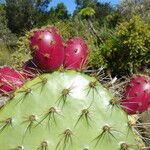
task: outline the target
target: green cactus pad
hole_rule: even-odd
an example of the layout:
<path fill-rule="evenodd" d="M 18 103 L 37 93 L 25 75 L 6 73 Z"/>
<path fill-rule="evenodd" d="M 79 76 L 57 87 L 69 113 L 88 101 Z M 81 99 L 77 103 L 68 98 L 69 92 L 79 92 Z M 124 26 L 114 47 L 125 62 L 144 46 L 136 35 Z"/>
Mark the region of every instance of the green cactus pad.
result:
<path fill-rule="evenodd" d="M 51 74 L 44 74 L 31 81 L 29 81 L 21 88 L 15 92 L 13 98 L 4 106 L 0 109 L 0 150 L 137 150 L 139 149 L 136 143 L 135 136 L 129 125 L 127 115 L 114 100 L 112 94 L 101 85 L 95 78 L 73 71 L 66 71 L 64 72 L 55 72 Z"/>

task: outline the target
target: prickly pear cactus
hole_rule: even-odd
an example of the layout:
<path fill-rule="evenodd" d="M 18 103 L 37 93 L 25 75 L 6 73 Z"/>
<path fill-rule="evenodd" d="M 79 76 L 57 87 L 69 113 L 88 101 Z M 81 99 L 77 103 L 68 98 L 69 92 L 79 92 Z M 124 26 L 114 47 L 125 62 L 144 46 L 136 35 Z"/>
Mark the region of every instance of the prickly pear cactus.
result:
<path fill-rule="evenodd" d="M 0 149 L 3 150 L 137 150 L 141 149 L 137 145 L 134 134 L 131 127 L 126 114 L 120 107 L 116 100 L 113 97 L 95 78 L 73 71 L 67 71 L 63 72 L 55 72 L 51 74 L 44 74 L 31 81 L 29 81 L 21 88 L 11 95 L 11 100 L 4 106 L 0 109 Z"/>

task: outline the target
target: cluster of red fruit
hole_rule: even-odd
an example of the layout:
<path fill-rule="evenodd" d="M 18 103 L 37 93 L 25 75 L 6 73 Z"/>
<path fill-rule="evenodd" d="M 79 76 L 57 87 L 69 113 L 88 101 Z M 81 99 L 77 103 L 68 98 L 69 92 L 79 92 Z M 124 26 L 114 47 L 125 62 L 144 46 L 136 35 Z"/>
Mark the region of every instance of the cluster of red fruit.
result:
<path fill-rule="evenodd" d="M 31 51 L 31 53 L 33 57 L 33 59 L 28 60 L 23 66 L 23 70 L 20 72 L 16 71 L 16 70 L 9 67 L 4 67 L 0 68 L 0 93 L 7 93 L 13 91 L 18 87 L 19 87 L 23 84 L 26 79 L 35 77 L 39 72 L 50 72 L 56 70 L 58 70 L 61 66 L 66 69 L 70 69 L 79 70 L 83 69 L 87 61 L 88 51 L 88 47 L 85 41 L 81 38 L 77 37 L 69 39 L 66 43 L 64 43 L 62 38 L 58 33 L 57 29 L 53 27 L 46 27 L 48 28 L 43 28 L 31 31 L 30 33 L 29 40 Z"/>
<path fill-rule="evenodd" d="M 67 69 L 82 70 L 85 65 L 87 59 L 88 53 L 88 47 L 85 41 L 81 38 L 77 37 L 69 39 L 66 43 L 64 43 L 61 37 L 58 33 L 57 29 L 53 27 L 49 28 L 45 28 L 36 30 L 30 33 L 30 44 L 33 58 L 32 63 L 33 65 L 33 63 L 41 70 L 45 72 L 53 71 L 58 69 L 62 66 Z"/>
<path fill-rule="evenodd" d="M 84 68 L 87 61 L 88 51 L 88 47 L 85 41 L 81 38 L 76 37 L 69 39 L 64 45 L 64 43 L 56 28 L 52 27 L 50 28 L 44 28 L 32 31 L 29 40 L 32 54 L 33 58 L 25 63 L 23 67 L 23 71 L 19 72 L 14 69 L 8 67 L 4 67 L 0 68 L 0 93 L 6 95 L 12 92 L 17 88 L 23 85 L 23 84 L 27 78 L 31 78 L 35 76 L 39 71 L 46 72 L 50 72 L 58 69 L 62 66 L 66 69 L 81 70 Z M 120 104 L 128 114 L 132 114 L 141 113 L 146 110 L 150 107 L 150 78 L 146 76 L 142 75 L 137 75 L 128 83 L 124 93 L 123 98 L 120 102 Z"/>

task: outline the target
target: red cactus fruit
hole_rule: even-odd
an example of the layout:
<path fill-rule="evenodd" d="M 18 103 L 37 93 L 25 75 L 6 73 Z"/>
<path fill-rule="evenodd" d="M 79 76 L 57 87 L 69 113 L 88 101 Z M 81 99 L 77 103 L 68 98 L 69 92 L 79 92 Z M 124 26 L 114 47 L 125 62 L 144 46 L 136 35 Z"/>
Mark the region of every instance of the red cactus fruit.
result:
<path fill-rule="evenodd" d="M 40 69 L 47 72 L 47 71 L 51 71 L 56 70 L 63 64 L 64 55 L 64 51 L 62 39 L 60 35 L 58 34 L 56 29 L 54 28 L 41 28 L 41 29 L 33 31 L 31 34 L 30 40 L 30 44 L 32 52 L 33 59 L 34 61 Z"/>
<path fill-rule="evenodd" d="M 77 38 L 73 38 L 67 41 L 65 47 L 64 51 L 65 51 L 64 67 L 67 69 L 72 69 L 79 70 L 84 68 L 87 61 L 88 51 L 88 47 L 86 43 L 82 38 L 76 37 Z"/>
<path fill-rule="evenodd" d="M 38 67 L 37 66 L 34 62 L 33 59 L 29 59 L 31 60 L 26 61 L 23 66 L 22 68 L 23 70 L 21 73 L 25 79 L 32 78 L 34 77 L 40 72 Z"/>
<path fill-rule="evenodd" d="M 127 113 L 131 115 L 132 114 L 141 113 L 148 109 L 150 100 L 150 78 L 146 76 L 142 75 L 135 75 L 130 81 L 127 85 L 125 90 L 123 100 L 121 102 L 122 107 L 124 108 Z"/>
<path fill-rule="evenodd" d="M 12 68 L 8 67 L 4 67 L 0 68 L 0 94 L 3 94 L 14 91 L 15 89 L 23 85 L 23 78 L 21 74 L 19 72 Z"/>

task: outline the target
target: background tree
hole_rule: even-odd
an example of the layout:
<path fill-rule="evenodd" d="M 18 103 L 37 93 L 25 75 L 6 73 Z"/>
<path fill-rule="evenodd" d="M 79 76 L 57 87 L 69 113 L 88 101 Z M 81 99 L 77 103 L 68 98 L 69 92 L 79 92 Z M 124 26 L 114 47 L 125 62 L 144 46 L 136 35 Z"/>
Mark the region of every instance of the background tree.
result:
<path fill-rule="evenodd" d="M 70 16 L 68 12 L 67 7 L 63 4 L 65 3 L 58 3 L 56 7 L 52 7 L 48 13 L 48 22 L 55 23 L 55 22 L 67 19 L 69 19 L 69 15 Z"/>
<path fill-rule="evenodd" d="M 0 65 L 2 65 L 6 64 L 6 63 L 9 59 L 9 55 L 12 51 L 13 49 L 14 51 L 14 47 L 16 43 L 17 39 L 15 35 L 11 33 L 11 32 L 7 26 L 8 19 L 7 21 L 6 16 L 6 12 L 4 8 L 4 5 L 0 4 Z"/>
<path fill-rule="evenodd" d="M 82 9 L 88 7 L 92 7 L 96 5 L 98 1 L 99 0 L 75 0 L 76 6 L 77 4 L 77 9 Z"/>
<path fill-rule="evenodd" d="M 23 31 L 29 30 L 39 22 L 43 20 L 43 18 L 45 18 L 43 11 L 46 10 L 47 7 L 51 0 L 14 0 L 6 0 L 5 4 L 6 16 L 8 20 L 8 26 L 11 30 L 14 33 L 21 34 L 25 32 Z"/>
<path fill-rule="evenodd" d="M 148 0 L 122 0 L 118 8 L 118 9 L 122 15 L 128 19 L 129 19 L 133 16 L 131 15 L 138 15 L 143 19 L 148 22 L 150 21 L 150 1 Z"/>
<path fill-rule="evenodd" d="M 112 7 L 110 3 L 105 3 L 97 2 L 96 7 L 95 5 L 95 10 L 96 14 L 95 12 L 95 17 L 98 21 L 101 26 L 104 22 L 107 16 L 115 12 L 116 10 Z"/>
<path fill-rule="evenodd" d="M 105 21 L 106 17 L 107 16 L 114 12 L 116 10 L 109 4 L 111 3 L 106 3 L 98 2 L 98 0 L 76 0 L 76 3 L 77 7 L 75 11 L 74 10 L 74 15 L 78 14 L 82 9 L 87 8 L 92 8 L 95 12 L 93 22 L 96 21 L 100 22 L 99 23 L 99 25 L 103 25 L 104 21 Z"/>
<path fill-rule="evenodd" d="M 11 45 L 13 45 L 16 41 L 16 36 L 13 34 L 11 32 L 7 26 L 8 20 L 6 18 L 6 12 L 4 8 L 4 5 L 0 4 L 0 43 L 3 44 L 8 45 L 6 46 Z"/>

